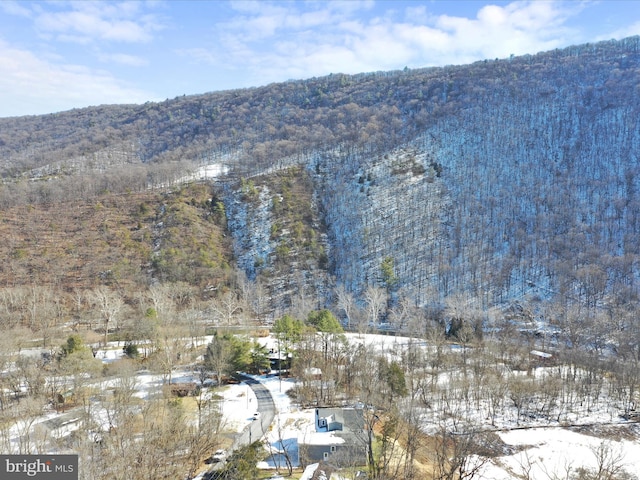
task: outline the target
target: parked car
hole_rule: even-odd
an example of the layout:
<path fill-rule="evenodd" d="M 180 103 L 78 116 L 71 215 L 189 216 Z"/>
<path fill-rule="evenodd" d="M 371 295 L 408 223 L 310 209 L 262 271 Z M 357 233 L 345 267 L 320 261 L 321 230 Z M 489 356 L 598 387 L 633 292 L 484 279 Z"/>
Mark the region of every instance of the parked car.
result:
<path fill-rule="evenodd" d="M 255 412 L 253 415 L 253 420 L 258 420 L 260 417 L 260 412 Z"/>

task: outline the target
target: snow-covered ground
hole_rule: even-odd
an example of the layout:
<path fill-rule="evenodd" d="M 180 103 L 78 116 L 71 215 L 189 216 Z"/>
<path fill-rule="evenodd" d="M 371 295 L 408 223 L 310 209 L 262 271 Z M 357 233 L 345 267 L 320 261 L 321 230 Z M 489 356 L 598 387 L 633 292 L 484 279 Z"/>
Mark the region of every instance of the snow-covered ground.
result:
<path fill-rule="evenodd" d="M 214 392 L 224 398 L 220 403 L 225 429 L 231 431 L 240 431 L 251 422 L 251 418 L 254 412 L 257 401 L 254 393 L 246 383 L 241 383 L 226 386 Z M 142 371 L 136 375 L 136 396 L 145 400 L 161 393 L 163 382 L 162 375 L 154 374 Z M 175 368 L 172 374 L 172 382 L 199 382 L 198 373 L 193 367 Z M 110 363 L 125 357 L 120 344 L 112 344 L 107 350 L 98 350 L 96 357 L 106 363 Z M 210 341 L 212 337 L 203 337 L 203 345 Z"/>
<path fill-rule="evenodd" d="M 557 425 L 547 426 L 535 425 L 531 428 L 521 428 L 496 432 L 513 454 L 495 458 L 483 468 L 480 478 L 488 480 L 510 480 L 527 472 L 531 480 L 546 480 L 557 477 L 564 478 L 568 471 L 575 472 L 579 467 L 596 468 L 598 450 L 606 452 L 632 475 L 640 471 L 640 425 L 612 419 L 610 411 L 601 411 L 590 414 L 587 425 L 579 428 L 565 428 Z M 260 464 L 260 468 L 286 470 L 284 459 L 278 452 L 282 449 L 281 440 L 289 453 L 294 466 L 299 466 L 298 451 L 298 441 L 314 430 L 314 409 L 301 409 L 291 401 L 286 392 L 296 384 L 294 379 L 281 379 L 276 375 L 252 376 L 267 387 L 272 394 L 277 412 L 273 423 L 265 436 L 265 443 L 271 454 Z M 239 431 L 246 426 L 253 412 L 251 405 L 256 405 L 252 391 L 247 384 L 227 386 L 222 393 L 224 399 L 222 403 L 223 413 L 228 428 Z M 392 356 L 416 341 L 406 337 L 348 334 L 349 342 L 364 343 Z M 154 387 L 153 377 L 142 376 L 140 384 L 141 393 Z M 265 337 L 261 342 L 271 349 L 277 346 Z M 429 431 L 429 425 L 425 425 L 425 431 Z"/>
<path fill-rule="evenodd" d="M 210 164 L 204 165 L 192 171 L 190 171 L 184 176 L 175 180 L 168 184 L 162 183 L 153 185 L 153 187 L 166 187 L 174 185 L 179 185 L 195 181 L 206 180 L 217 178 L 228 173 L 230 169 L 229 166 L 223 163 L 214 163 Z"/>
<path fill-rule="evenodd" d="M 184 181 L 200 180 L 207 179 L 216 178 L 229 172 L 229 167 L 225 165 L 221 164 L 209 164 L 201 167 L 197 170 L 189 177 L 185 178 Z"/>
<path fill-rule="evenodd" d="M 490 480 L 505 480 L 524 477 L 525 472 L 530 480 L 557 478 L 566 478 L 568 471 L 575 472 L 579 467 L 596 468 L 597 452 L 606 453 L 605 457 L 614 460 L 633 476 L 640 472 L 640 424 L 623 421 L 609 411 L 592 411 L 586 422 L 580 426 L 564 427 L 557 424 L 533 424 L 528 428 L 499 428 L 496 433 L 512 453 L 494 459 L 485 465 L 479 478 Z M 271 427 L 265 434 L 265 444 L 269 453 L 260 465 L 263 469 L 286 471 L 285 459 L 277 453 L 286 448 L 295 466 L 299 466 L 298 453 L 298 440 L 313 431 L 314 421 L 314 409 L 301 409 L 291 401 L 287 393 L 296 383 L 293 379 L 281 379 L 276 375 L 253 376 L 268 388 L 273 397 L 277 413 Z M 245 382 L 215 391 L 222 397 L 221 407 L 226 429 L 230 431 L 240 431 L 249 424 L 257 401 L 250 387 Z M 407 338 L 382 335 L 354 335 L 347 335 L 351 342 L 362 342 L 392 356 L 414 341 Z M 48 413 L 33 423 L 45 425 L 59 438 L 78 428 L 72 411 L 65 413 Z M 162 376 L 143 371 L 136 374 L 136 395 L 141 398 L 151 398 L 161 392 Z M 198 381 L 197 373 L 193 367 L 183 367 L 174 371 L 172 375 L 174 381 Z M 121 345 L 113 345 L 108 349 L 98 352 L 98 357 L 105 363 L 112 362 L 123 356 Z M 16 437 L 25 433 L 21 425 L 15 425 L 13 433 Z M 274 347 L 267 338 L 260 340 L 270 348 Z M 430 431 L 429 420 L 425 420 L 424 431 Z"/>
<path fill-rule="evenodd" d="M 560 427 L 546 427 L 511 431 L 499 433 L 501 438 L 506 444 L 517 447 L 518 453 L 496 459 L 483 470 L 481 478 L 496 480 L 510 480 L 529 471 L 529 479 L 541 479 L 566 478 L 566 474 L 580 468 L 596 469 L 598 457 L 603 458 L 602 454 L 612 461 L 619 460 L 618 465 L 623 467 L 630 474 L 637 474 L 640 470 L 640 444 L 636 438 L 620 438 L 619 427 L 610 429 L 604 438 Z"/>
<path fill-rule="evenodd" d="M 292 404 L 286 392 L 296 384 L 292 379 L 280 379 L 276 376 L 253 377 L 268 388 L 273 397 L 276 410 L 276 415 L 271 427 L 264 436 L 270 454 L 259 466 L 263 468 L 287 468 L 282 450 L 286 449 L 294 466 L 299 466 L 299 457 L 298 440 L 299 436 L 314 427 L 314 411 L 309 409 L 303 410 Z"/>
<path fill-rule="evenodd" d="M 584 426 L 568 428 L 556 425 L 534 425 L 530 428 L 517 428 L 496 432 L 511 453 L 494 459 L 485 465 L 479 477 L 485 480 L 509 480 L 527 474 L 530 480 L 548 480 L 552 478 L 566 478 L 567 474 L 581 468 L 596 469 L 598 453 L 619 464 L 632 476 L 640 471 L 640 426 L 611 417 L 611 412 L 602 410 L 591 414 L 584 422 Z M 267 386 L 273 395 L 278 414 L 267 436 L 268 443 L 276 451 L 278 444 L 278 425 L 281 425 L 281 438 L 290 441 L 289 448 L 295 463 L 297 459 L 297 439 L 314 426 L 313 410 L 301 410 L 291 402 L 285 392 L 296 383 L 292 380 L 283 380 L 281 384 L 277 377 L 254 377 Z M 407 337 L 367 334 L 346 334 L 351 343 L 363 343 L 393 357 L 410 344 L 426 344 Z M 261 466 L 265 468 L 274 468 L 278 459 L 275 455 L 276 462 L 268 458 Z M 275 346 L 263 338 L 263 343 L 270 347 Z M 424 429 L 429 432 L 430 426 L 425 424 Z"/>

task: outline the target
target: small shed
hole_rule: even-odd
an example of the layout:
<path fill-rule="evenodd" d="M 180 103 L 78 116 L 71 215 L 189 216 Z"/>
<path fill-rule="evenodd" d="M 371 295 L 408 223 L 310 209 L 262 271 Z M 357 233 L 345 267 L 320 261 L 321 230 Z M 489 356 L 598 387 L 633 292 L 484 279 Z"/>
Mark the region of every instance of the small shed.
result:
<path fill-rule="evenodd" d="M 56 396 L 56 401 L 58 405 L 67 405 L 75 403 L 75 396 L 73 390 L 68 390 L 66 391 L 57 393 Z"/>
<path fill-rule="evenodd" d="M 553 355 L 549 353 L 538 350 L 531 350 L 529 354 L 530 358 L 530 363 L 534 366 L 539 366 L 546 365 L 550 364 L 553 360 Z"/>
<path fill-rule="evenodd" d="M 322 378 L 322 371 L 320 368 L 314 367 L 309 367 L 304 369 L 304 376 L 310 379 L 315 380 L 321 380 Z"/>

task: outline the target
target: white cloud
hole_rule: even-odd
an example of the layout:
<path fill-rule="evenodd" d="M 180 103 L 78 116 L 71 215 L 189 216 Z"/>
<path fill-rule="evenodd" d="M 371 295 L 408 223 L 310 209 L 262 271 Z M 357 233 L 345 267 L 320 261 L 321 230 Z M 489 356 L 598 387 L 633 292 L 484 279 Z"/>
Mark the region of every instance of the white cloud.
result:
<path fill-rule="evenodd" d="M 85 43 L 95 40 L 102 40 L 132 43 L 145 43 L 152 40 L 154 32 L 160 30 L 164 27 L 155 16 L 143 14 L 142 4 L 138 2 L 123 2 L 119 3 L 103 2 L 71 2 L 68 9 L 56 11 L 47 11 L 38 9 L 35 24 L 37 30 L 46 36 L 52 36 L 58 40 Z"/>
<path fill-rule="evenodd" d="M 1 10 L 8 14 L 23 17 L 30 17 L 31 13 L 30 9 L 21 4 L 16 1 L 7 0 L 0 2 L 0 10 Z"/>
<path fill-rule="evenodd" d="M 439 53 L 462 54 L 466 56 L 472 56 L 476 59 L 502 57 L 514 54 L 534 53 L 562 45 L 573 33 L 563 25 L 572 12 L 555 2 L 515 2 L 503 7 L 492 5 L 481 8 L 475 19 L 445 16 L 438 17 L 435 27 L 448 35 L 447 45 Z"/>
<path fill-rule="evenodd" d="M 32 114 L 39 114 L 70 109 L 80 105 L 116 103 L 134 103 L 143 102 L 150 99 L 150 94 L 128 87 L 106 72 L 95 71 L 79 65 L 59 65 L 42 60 L 29 51 L 12 48 L 0 39 L 0 116 L 10 116 Z"/>
<path fill-rule="evenodd" d="M 266 2 L 239 2 L 233 4 L 239 16 L 216 27 L 220 41 L 217 53 L 209 58 L 223 59 L 223 63 L 241 63 L 252 69 L 255 80 L 275 81 L 285 78 L 297 78 L 341 72 L 345 73 L 450 64 L 459 64 L 487 58 L 504 57 L 514 54 L 534 53 L 564 45 L 574 33 L 563 25 L 583 7 L 581 3 L 567 5 L 553 1 L 517 1 L 503 6 L 480 4 L 475 18 L 442 15 L 436 16 L 429 11 L 429 5 L 411 5 L 402 11 L 388 10 L 382 14 L 370 12 L 373 2 L 322 2 L 306 4 L 306 11 L 296 2 L 283 2 L 276 5 Z M 385 3 L 385 7 L 396 8 L 397 4 Z"/>
<path fill-rule="evenodd" d="M 428 11 L 426 5 L 420 5 L 413 7 L 415 6 L 408 7 L 405 11 L 405 21 L 413 22 L 426 23 L 430 22 L 431 16 Z"/>
<path fill-rule="evenodd" d="M 633 36 L 640 35 L 640 21 L 632 24 L 626 27 L 612 31 L 612 32 L 598 36 L 595 40 L 600 41 L 609 40 L 613 38 L 623 38 Z"/>
<path fill-rule="evenodd" d="M 640 22 L 621 29 L 619 21 L 610 23 L 620 30 L 596 39 L 593 33 L 585 34 L 584 26 L 569 28 L 570 23 L 582 21 L 581 12 L 602 4 L 586 1 L 531 0 L 491 5 L 486 2 L 465 2 L 467 13 L 436 15 L 434 8 L 444 12 L 448 3 L 357 0 L 277 1 L 202 2 L 202 14 L 211 19 L 211 24 L 188 17 L 198 11 L 198 1 L 183 10 L 182 2 L 92 1 L 17 2 L 0 0 L 0 11 L 14 21 L 4 34 L 11 43 L 0 43 L 0 115 L 53 111 L 74 106 L 101 103 L 146 101 L 142 89 L 163 88 L 162 98 L 185 92 L 190 93 L 263 84 L 294 78 L 305 78 L 333 73 L 352 73 L 466 63 L 477 60 L 538 52 L 567 45 L 640 33 Z M 21 110 L 14 104 L 20 96 L 31 104 Z M 129 85 L 151 82 L 137 90 Z M 115 70 L 122 65 L 141 68 Z M 144 44 L 145 52 L 137 50 L 138 44 Z M 475 11 L 468 11 L 468 5 L 477 6 Z M 110 68 L 110 73 L 97 69 Z"/>
<path fill-rule="evenodd" d="M 115 53 L 111 54 L 101 54 L 99 57 L 102 62 L 109 63 L 114 63 L 122 65 L 137 67 L 145 66 L 149 65 L 149 61 L 145 58 L 138 56 L 121 53 Z"/>

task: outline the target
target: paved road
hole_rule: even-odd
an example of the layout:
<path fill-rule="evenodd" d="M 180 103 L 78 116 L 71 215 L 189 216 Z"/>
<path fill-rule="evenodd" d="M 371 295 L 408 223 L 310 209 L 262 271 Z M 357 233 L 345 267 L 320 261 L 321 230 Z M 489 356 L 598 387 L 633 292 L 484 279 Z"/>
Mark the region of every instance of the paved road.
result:
<path fill-rule="evenodd" d="M 248 376 L 241 374 L 235 374 L 236 378 L 248 384 L 256 396 L 257 400 L 257 406 L 256 411 L 260 413 L 260 417 L 252 422 L 237 435 L 228 454 L 231 455 L 234 450 L 260 440 L 268 430 L 275 416 L 275 405 L 272 397 L 268 389 L 259 382 Z M 220 462 L 212 465 L 203 478 L 208 479 L 216 478 L 218 471 L 222 469 L 224 462 Z"/>
<path fill-rule="evenodd" d="M 233 445 L 233 449 L 250 444 L 261 439 L 268 430 L 275 416 L 275 405 L 272 396 L 267 388 L 254 379 L 246 375 L 238 374 L 237 377 L 249 385 L 252 389 L 257 399 L 257 406 L 256 411 L 260 413 L 260 417 L 249 424 L 236 438 Z"/>

